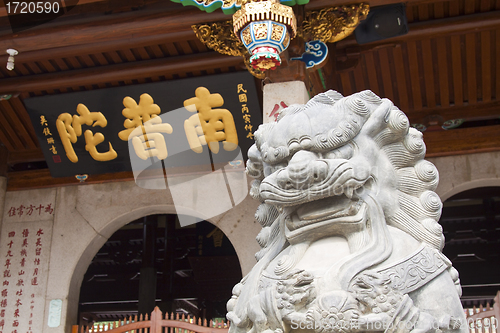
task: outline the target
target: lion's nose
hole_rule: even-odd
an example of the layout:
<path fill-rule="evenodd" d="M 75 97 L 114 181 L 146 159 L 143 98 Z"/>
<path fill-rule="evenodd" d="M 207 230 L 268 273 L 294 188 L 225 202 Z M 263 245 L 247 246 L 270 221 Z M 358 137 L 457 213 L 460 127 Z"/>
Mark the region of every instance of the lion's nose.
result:
<path fill-rule="evenodd" d="M 279 171 L 276 177 L 277 185 L 281 188 L 286 190 L 297 189 L 301 189 L 323 181 L 326 177 L 328 172 L 328 165 L 323 161 L 307 161 L 309 162 L 295 163 L 290 163 L 289 166 Z"/>
<path fill-rule="evenodd" d="M 329 167 L 328 164 L 324 161 L 314 161 L 310 166 L 310 178 L 311 176 L 310 183 L 312 184 L 319 183 L 323 181 L 327 178 L 328 174 Z"/>

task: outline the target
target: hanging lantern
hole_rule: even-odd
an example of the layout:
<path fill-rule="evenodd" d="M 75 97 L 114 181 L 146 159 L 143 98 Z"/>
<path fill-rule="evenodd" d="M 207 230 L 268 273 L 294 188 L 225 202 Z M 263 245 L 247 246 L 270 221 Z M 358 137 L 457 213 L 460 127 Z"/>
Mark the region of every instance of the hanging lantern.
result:
<path fill-rule="evenodd" d="M 251 54 L 250 63 L 255 69 L 263 70 L 274 69 L 282 63 L 279 54 L 288 47 L 291 38 L 295 37 L 297 30 L 297 25 L 295 16 L 291 7 L 280 4 L 279 0 L 251 0 L 242 5 L 240 10 L 233 14 L 233 25 L 235 35 L 239 37 L 241 41 Z"/>

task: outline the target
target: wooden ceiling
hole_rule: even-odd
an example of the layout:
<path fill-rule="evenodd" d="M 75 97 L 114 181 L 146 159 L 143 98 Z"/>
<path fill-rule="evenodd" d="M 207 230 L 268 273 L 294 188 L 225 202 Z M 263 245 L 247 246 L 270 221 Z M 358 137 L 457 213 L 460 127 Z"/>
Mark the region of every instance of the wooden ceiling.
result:
<path fill-rule="evenodd" d="M 45 24 L 13 34 L 4 7 L 0 7 L 0 50 L 15 48 L 20 52 L 15 58 L 15 69 L 9 72 L 2 63 L 0 67 L 0 94 L 15 94 L 10 100 L 0 102 L 0 158 L 4 161 L 3 172 L 8 174 L 8 190 L 45 186 L 56 186 L 77 181 L 73 179 L 53 179 L 44 167 L 43 156 L 22 100 L 34 96 L 81 91 L 246 70 L 242 59 L 219 54 L 209 49 L 198 40 L 190 28 L 191 24 L 230 19 L 219 11 L 209 14 L 165 0 L 80 0 L 77 6 L 60 18 Z M 364 89 L 371 89 L 378 95 L 389 98 L 408 115 L 412 123 L 426 124 L 428 128 L 424 135 L 427 146 L 427 156 L 436 156 L 498 150 L 500 143 L 500 0 L 458 0 L 444 1 L 413 0 L 406 2 L 409 34 L 359 46 L 353 36 L 330 46 L 330 61 L 321 70 L 325 78 L 325 86 L 317 82 L 318 70 L 308 74 L 314 93 L 334 88 L 345 95 Z M 311 0 L 305 10 L 350 3 L 345 0 Z M 444 121 L 459 118 L 467 120 L 460 128 L 446 131 L 440 127 Z M 92 181 L 131 179 L 131 172 L 111 176 L 104 175 L 92 177 Z M 397 2 L 394 0 L 375 0 L 369 2 L 372 7 Z M 4 53 L 0 60 L 6 63 L 8 55 Z"/>

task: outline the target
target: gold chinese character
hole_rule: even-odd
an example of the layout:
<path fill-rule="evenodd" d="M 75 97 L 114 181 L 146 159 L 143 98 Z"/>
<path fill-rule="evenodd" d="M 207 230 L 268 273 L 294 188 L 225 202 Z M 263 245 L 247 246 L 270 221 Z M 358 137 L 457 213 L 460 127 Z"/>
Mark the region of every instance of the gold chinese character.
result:
<path fill-rule="evenodd" d="M 112 145 L 109 141 L 109 148 L 110 148 L 108 152 L 102 153 L 98 152 L 96 146 L 104 141 L 105 137 L 102 133 L 98 132 L 94 135 L 92 131 L 86 130 L 84 134 L 86 144 L 85 148 L 89 153 L 94 160 L 101 161 L 106 161 L 111 160 L 117 157 L 116 151 L 112 147 Z"/>
<path fill-rule="evenodd" d="M 246 124 L 244 128 L 246 128 L 244 129 L 250 132 L 252 131 L 252 125 L 250 124 Z"/>
<path fill-rule="evenodd" d="M 78 115 L 71 116 L 69 113 L 64 113 L 59 116 L 56 122 L 56 126 L 68 158 L 68 159 L 74 163 L 78 162 L 78 158 L 72 145 L 77 142 L 77 137 L 81 136 L 82 132 L 82 125 L 106 127 L 107 121 L 103 114 L 100 112 L 89 112 L 88 108 L 83 104 L 78 104 L 77 109 Z M 117 153 L 113 148 L 111 143 L 109 143 L 109 151 L 104 153 L 99 153 L 96 148 L 96 145 L 104 141 L 104 135 L 100 133 L 93 134 L 91 130 L 85 130 L 85 138 L 86 144 L 85 148 L 90 154 L 94 160 L 101 161 L 106 161 L 111 160 L 117 157 Z"/>
<path fill-rule="evenodd" d="M 50 128 L 47 127 L 43 128 L 43 134 L 46 136 L 52 135 L 52 134 L 49 129 Z"/>
<path fill-rule="evenodd" d="M 224 100 L 220 94 L 211 94 L 207 88 L 202 87 L 198 87 L 195 92 L 196 97 L 184 101 L 184 106 L 191 112 L 199 112 L 185 121 L 184 126 L 187 139 L 192 150 L 198 153 L 203 151 L 202 145 L 208 144 L 210 150 L 214 153 L 219 153 L 219 142 L 222 142 L 224 150 L 231 151 L 235 149 L 238 145 L 238 140 L 237 133 L 233 117 L 230 111 L 226 109 L 212 109 L 212 107 L 218 107 L 224 105 Z"/>
<path fill-rule="evenodd" d="M 121 113 L 127 118 L 124 122 L 124 127 L 128 128 L 118 133 L 121 140 L 126 141 L 130 138 L 137 156 L 144 160 L 154 156 L 161 160 L 165 159 L 168 155 L 165 138 L 161 133 L 165 133 L 169 134 L 173 132 L 172 126 L 167 123 L 162 123 L 162 119 L 158 116 L 161 111 L 160 107 L 154 103 L 153 99 L 150 95 L 145 93 L 140 96 L 139 105 L 133 98 L 126 96 L 122 102 L 125 107 Z"/>
<path fill-rule="evenodd" d="M 134 129 L 131 133 L 133 146 L 137 156 L 144 160 L 154 156 L 161 160 L 167 158 L 168 154 L 165 138 L 161 133 L 165 133 L 169 134 L 173 132 L 171 125 L 167 123 L 163 124 L 160 117 L 155 117 L 143 125 Z"/>
<path fill-rule="evenodd" d="M 247 114 L 245 114 L 244 113 L 243 118 L 245 122 L 246 123 L 250 123 L 251 121 L 251 115 Z"/>
<path fill-rule="evenodd" d="M 243 84 L 238 84 L 237 89 L 237 93 L 238 93 L 242 92 L 247 93 L 247 90 L 243 89 Z"/>
<path fill-rule="evenodd" d="M 50 144 L 54 144 L 55 143 L 53 138 L 51 137 L 52 138 L 47 138 L 47 143 Z"/>
<path fill-rule="evenodd" d="M 239 94 L 239 101 L 242 102 L 247 102 L 247 95 L 245 94 Z"/>
<path fill-rule="evenodd" d="M 47 122 L 44 115 L 41 115 L 40 118 L 40 124 L 43 125 L 47 125 Z"/>
<path fill-rule="evenodd" d="M 159 115 L 161 111 L 160 107 L 154 103 L 153 98 L 149 94 L 145 93 L 140 96 L 139 104 L 132 98 L 127 96 L 123 100 L 123 104 L 125 107 L 122 111 L 122 115 L 127 118 L 124 122 L 124 127 L 128 129 L 119 132 L 119 138 L 124 141 L 128 141 L 130 133 L 135 129 L 144 124 L 153 118 Z"/>
<path fill-rule="evenodd" d="M 51 148 L 49 148 L 54 155 L 58 154 L 57 153 L 57 151 L 54 145 L 52 145 Z"/>
<path fill-rule="evenodd" d="M 249 111 L 248 107 L 246 107 L 246 104 L 243 104 L 242 107 L 242 113 L 248 113 Z"/>
<path fill-rule="evenodd" d="M 254 137 L 254 135 L 250 132 L 249 132 L 246 137 L 246 138 L 253 139 Z"/>

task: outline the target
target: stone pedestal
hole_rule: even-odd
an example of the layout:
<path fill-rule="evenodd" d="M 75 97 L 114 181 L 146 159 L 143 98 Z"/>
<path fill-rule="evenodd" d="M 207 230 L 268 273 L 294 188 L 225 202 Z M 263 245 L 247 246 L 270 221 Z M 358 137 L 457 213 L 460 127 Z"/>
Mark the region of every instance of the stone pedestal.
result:
<path fill-rule="evenodd" d="M 289 82 L 274 83 L 266 84 L 263 89 L 263 123 L 275 122 L 280 111 L 293 104 L 304 104 L 310 99 L 304 82 L 300 81 L 291 81 Z"/>

